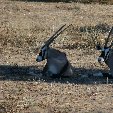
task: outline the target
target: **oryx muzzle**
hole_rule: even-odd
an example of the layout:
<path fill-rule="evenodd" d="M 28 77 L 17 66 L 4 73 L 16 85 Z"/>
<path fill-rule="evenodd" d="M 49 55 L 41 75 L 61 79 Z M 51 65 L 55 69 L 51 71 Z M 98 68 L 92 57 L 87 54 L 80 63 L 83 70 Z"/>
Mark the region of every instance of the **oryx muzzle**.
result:
<path fill-rule="evenodd" d="M 101 65 L 102 62 L 105 62 L 108 66 L 110 68 L 110 72 L 112 75 L 113 77 L 113 47 L 112 49 L 113 43 L 111 43 L 108 47 L 108 43 L 110 39 L 110 37 L 113 33 L 113 27 L 112 27 L 106 40 L 105 41 L 104 47 L 101 47 L 100 43 L 99 45 L 95 45 L 97 46 L 97 50 L 100 50 L 101 51 L 101 55 L 98 57 L 98 61 Z"/>
<path fill-rule="evenodd" d="M 70 25 L 66 27 L 66 25 L 64 25 L 54 33 L 45 43 L 42 47 L 41 46 L 40 52 L 36 59 L 37 62 L 40 62 L 46 59 L 47 61 L 47 62 L 43 70 L 43 74 L 46 75 L 54 77 L 67 76 L 69 76 L 73 74 L 72 67 L 69 62 L 67 58 L 65 53 L 50 47 L 49 46 L 55 39 L 56 38 L 65 30 L 70 26 Z"/>

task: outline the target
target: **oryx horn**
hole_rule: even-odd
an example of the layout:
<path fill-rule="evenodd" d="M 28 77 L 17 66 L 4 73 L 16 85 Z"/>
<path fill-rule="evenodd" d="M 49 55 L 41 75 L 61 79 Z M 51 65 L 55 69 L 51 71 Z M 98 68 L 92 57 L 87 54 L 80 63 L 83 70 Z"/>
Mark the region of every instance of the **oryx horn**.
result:
<path fill-rule="evenodd" d="M 66 27 L 65 27 L 66 26 L 66 24 L 60 27 L 60 29 L 57 30 L 47 41 L 46 41 L 44 46 L 49 46 L 54 41 L 55 38 L 57 38 L 64 30 L 66 30 L 70 25 Z M 64 27 L 65 27 L 65 28 Z M 63 28 L 64 28 L 64 29 Z"/>
<path fill-rule="evenodd" d="M 107 47 L 107 45 L 109 41 L 110 36 L 113 32 L 113 27 L 112 27 L 106 40 L 105 39 L 105 43 L 104 47 Z"/>

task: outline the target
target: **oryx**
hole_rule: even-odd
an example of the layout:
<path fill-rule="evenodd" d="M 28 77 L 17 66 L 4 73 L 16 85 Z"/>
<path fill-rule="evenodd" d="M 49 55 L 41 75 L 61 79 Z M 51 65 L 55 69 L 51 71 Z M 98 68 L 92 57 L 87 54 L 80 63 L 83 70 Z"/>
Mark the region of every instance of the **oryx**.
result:
<path fill-rule="evenodd" d="M 101 55 L 98 57 L 98 61 L 101 65 L 103 61 L 104 62 L 106 63 L 104 64 L 108 64 L 107 65 L 110 69 L 110 74 L 106 75 L 102 75 L 104 76 L 113 77 L 113 50 L 112 45 L 113 47 L 113 42 L 110 42 L 112 43 L 108 46 L 109 41 L 110 37 L 113 33 L 113 26 L 110 31 L 108 36 L 105 41 L 104 47 L 101 47 L 100 43 L 96 45 L 97 50 L 100 50 L 101 51 Z"/>
<path fill-rule="evenodd" d="M 49 47 L 50 45 L 54 40 L 56 38 L 65 30 L 70 26 L 70 24 L 68 27 L 64 27 L 67 25 L 63 25 L 60 29 L 55 32 L 45 43 L 41 48 L 39 54 L 36 59 L 37 62 L 40 62 L 46 59 L 47 61 L 47 62 L 42 72 L 44 74 L 42 75 L 50 76 L 54 78 L 58 77 L 69 76 L 73 75 L 73 72 L 72 67 L 67 58 L 65 53 L 50 47 Z"/>

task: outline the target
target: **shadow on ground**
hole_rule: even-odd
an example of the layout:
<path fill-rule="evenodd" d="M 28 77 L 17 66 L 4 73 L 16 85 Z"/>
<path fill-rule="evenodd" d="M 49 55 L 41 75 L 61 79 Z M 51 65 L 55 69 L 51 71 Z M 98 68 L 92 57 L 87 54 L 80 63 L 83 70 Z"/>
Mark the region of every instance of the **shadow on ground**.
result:
<path fill-rule="evenodd" d="M 71 2 L 81 3 L 88 4 L 94 3 L 105 4 L 109 4 L 110 5 L 111 4 L 112 6 L 113 3 L 108 0 L 109 1 L 105 0 L 96 0 L 98 1 L 94 0 L 15 0 L 16 1 L 21 1 L 34 2 L 68 2 L 66 3 Z M 13 1 L 15 1 L 13 0 L 11 0 Z"/>
<path fill-rule="evenodd" d="M 92 77 L 93 73 L 97 73 L 101 71 L 105 71 L 104 70 L 92 69 L 78 68 L 74 68 L 74 70 L 75 76 L 73 77 L 63 78 L 59 78 L 53 79 L 49 77 L 46 77 L 42 76 L 41 69 L 40 69 L 36 66 L 15 66 L 5 65 L 1 65 L 0 68 L 0 81 L 6 80 L 13 81 L 39 81 L 51 83 L 53 82 L 60 83 L 58 82 L 62 83 L 83 84 L 105 84 L 107 83 L 107 79 L 102 77 Z M 111 79 L 109 79 L 109 83 L 113 83 L 113 80 Z M 85 75 L 83 76 L 85 77 L 81 77 L 80 75 Z M 87 75 L 88 75 L 88 77 L 84 76 Z"/>

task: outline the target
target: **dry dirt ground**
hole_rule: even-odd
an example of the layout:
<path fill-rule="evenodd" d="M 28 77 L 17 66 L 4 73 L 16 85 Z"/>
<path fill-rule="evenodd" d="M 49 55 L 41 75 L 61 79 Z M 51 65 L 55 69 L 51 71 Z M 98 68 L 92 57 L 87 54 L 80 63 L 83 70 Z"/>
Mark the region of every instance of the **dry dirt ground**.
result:
<path fill-rule="evenodd" d="M 113 5 L 86 4 L 72 3 L 53 3 L 31 2 L 16 1 L 0 0 L 0 113 L 113 113 L 113 81 L 105 78 L 100 78 L 92 77 L 93 74 L 102 71 L 107 71 L 108 69 L 106 65 L 100 66 L 96 59 L 99 54 L 95 49 L 92 39 L 93 37 L 96 41 L 96 35 L 99 41 L 104 42 L 104 37 L 107 36 L 111 26 L 113 22 Z M 57 29 L 64 24 L 74 24 L 62 34 L 56 40 L 52 46 L 62 51 L 65 51 L 69 60 L 74 68 L 74 76 L 69 78 L 56 79 L 46 78 L 42 77 L 41 71 L 45 63 L 46 62 L 38 63 L 35 60 L 37 53 L 37 51 L 45 40 Z M 84 75 L 89 75 L 89 77 L 85 77 Z M 84 77 L 81 77 L 82 74 Z"/>

